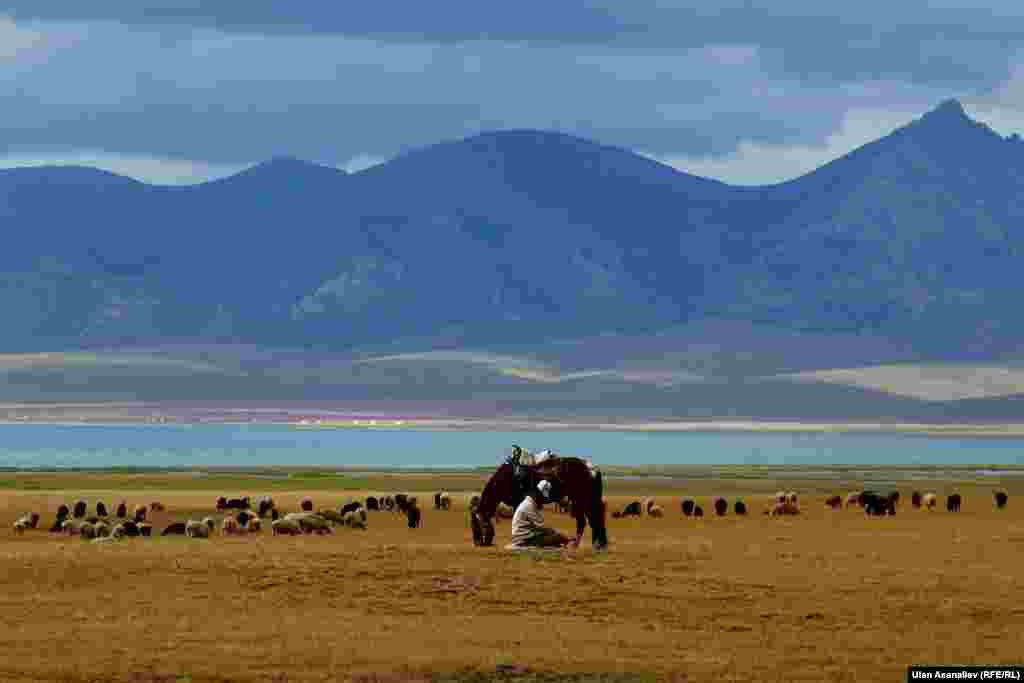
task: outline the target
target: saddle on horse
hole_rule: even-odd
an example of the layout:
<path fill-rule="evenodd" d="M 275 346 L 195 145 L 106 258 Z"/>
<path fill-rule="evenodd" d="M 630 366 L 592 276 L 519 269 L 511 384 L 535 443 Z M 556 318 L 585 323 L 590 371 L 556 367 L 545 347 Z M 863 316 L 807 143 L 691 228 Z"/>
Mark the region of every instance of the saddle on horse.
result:
<path fill-rule="evenodd" d="M 561 499 L 557 477 L 559 458 L 548 449 L 535 454 L 528 453 L 516 445 L 513 449 L 513 454 L 506 460 L 513 466 L 513 473 L 519 489 L 517 497 L 521 500 L 541 479 L 547 479 L 553 483 L 552 500 Z"/>

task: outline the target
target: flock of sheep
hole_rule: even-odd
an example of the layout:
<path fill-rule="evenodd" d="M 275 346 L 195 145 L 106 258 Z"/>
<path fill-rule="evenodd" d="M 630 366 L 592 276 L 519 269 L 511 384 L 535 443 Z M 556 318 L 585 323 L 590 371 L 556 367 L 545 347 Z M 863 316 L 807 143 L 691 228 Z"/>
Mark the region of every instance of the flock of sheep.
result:
<path fill-rule="evenodd" d="M 378 497 L 369 496 L 365 501 L 350 500 L 340 505 L 338 509 L 322 508 L 314 512 L 312 499 L 302 500 L 300 512 L 281 513 L 270 496 L 260 499 L 254 511 L 249 497 L 228 499 L 222 496 L 216 500 L 216 510 L 223 516 L 218 522 L 224 536 L 252 534 L 262 531 L 263 519 L 269 518 L 272 535 L 331 534 L 335 525 L 362 530 L 368 529 L 368 510 L 394 511 L 405 515 L 410 528 L 420 528 L 422 515 L 415 496 L 397 494 Z M 147 522 L 147 515 L 167 510 L 160 502 L 135 506 L 129 517 L 127 502 L 121 502 L 112 520 L 103 501 L 95 504 L 95 514 L 89 516 L 87 502 L 79 500 L 72 508 L 65 504 L 60 506 L 49 532 L 80 536 L 84 540 L 104 543 L 131 537 L 149 537 L 153 535 L 153 525 Z M 211 516 L 173 522 L 163 528 L 160 536 L 181 535 L 191 538 L 208 538 L 217 530 L 218 520 Z M 31 529 L 38 529 L 40 513 L 32 512 L 18 517 L 13 526 L 15 533 L 21 534 Z M 434 496 L 436 510 L 451 509 L 451 496 L 442 491 Z"/>
<path fill-rule="evenodd" d="M 857 506 L 863 508 L 866 514 L 870 516 L 895 515 L 900 494 L 896 490 L 886 495 L 872 491 L 864 490 L 849 493 L 845 498 L 845 507 Z M 763 511 L 768 516 L 796 515 L 800 513 L 797 493 L 792 491 L 780 491 L 775 494 L 773 502 Z M 664 509 L 650 498 L 646 498 L 641 501 L 631 501 L 623 509 L 612 512 L 613 518 L 645 515 L 656 518 L 664 517 Z M 934 493 L 922 493 L 916 490 L 910 498 L 913 508 L 934 509 L 938 503 L 938 496 Z M 682 498 L 681 511 L 685 516 L 704 517 L 703 508 L 692 498 Z M 962 504 L 962 496 L 958 492 L 947 495 L 947 512 L 959 512 Z M 712 504 L 717 516 L 725 516 L 729 508 L 728 500 L 719 496 Z M 997 490 L 992 494 L 997 509 L 1004 509 L 1009 501 L 1006 490 Z M 838 494 L 826 499 L 825 504 L 833 509 L 844 508 L 844 498 Z M 747 507 L 742 499 L 737 499 L 732 506 L 736 515 L 747 514 Z"/>
<path fill-rule="evenodd" d="M 335 526 L 364 530 L 368 528 L 368 511 L 390 511 L 405 514 L 409 528 L 419 528 L 423 517 L 415 495 L 396 494 L 378 497 L 370 496 L 363 501 L 349 500 L 336 509 L 322 508 L 314 512 L 312 499 L 302 500 L 300 512 L 281 513 L 271 497 L 261 498 L 253 512 L 249 497 L 230 499 L 221 496 L 216 502 L 216 510 L 223 515 L 219 523 L 221 533 L 226 536 L 259 533 L 263 526 L 262 520 L 269 517 L 272 535 L 331 534 Z M 164 511 L 165 507 L 159 502 L 135 506 L 129 517 L 126 501 L 119 503 L 112 520 L 103 502 L 96 502 L 94 515 L 88 515 L 86 501 L 79 501 L 71 508 L 65 504 L 60 506 L 50 532 L 74 535 L 101 543 L 137 536 L 148 537 L 153 536 L 153 525 L 147 522 L 147 514 Z M 885 495 L 868 490 L 851 492 L 846 496 L 832 495 L 824 503 L 833 510 L 859 506 L 870 516 L 895 515 L 900 493 L 895 491 Z M 201 519 L 173 522 L 163 528 L 160 536 L 181 535 L 192 538 L 208 538 L 216 531 L 218 521 L 210 515 Z M 611 514 L 614 519 L 633 516 L 664 517 L 666 511 L 650 497 L 629 503 Z M 797 515 L 800 509 L 796 492 L 779 491 L 763 513 L 770 516 Z M 928 510 L 936 509 L 938 502 L 937 494 L 914 491 L 911 497 L 912 507 Z M 13 526 L 15 534 L 38 528 L 40 516 L 36 511 L 18 517 Z M 703 508 L 693 498 L 684 497 L 680 504 L 682 514 L 688 517 L 704 517 Z M 434 509 L 451 510 L 451 496 L 445 492 L 434 494 Z M 959 512 L 963 496 L 953 492 L 946 499 L 947 512 Z M 713 500 L 713 509 L 718 516 L 727 515 L 730 505 L 724 497 Z M 996 507 L 1003 510 L 1008 502 L 1008 493 L 1002 489 L 992 493 Z M 736 499 L 732 505 L 735 515 L 747 515 L 747 506 L 742 499 Z M 499 506 L 496 518 L 510 518 L 513 510 Z M 559 512 L 570 512 L 567 502 L 559 502 Z M 480 498 L 475 495 L 469 505 L 471 511 Z"/>

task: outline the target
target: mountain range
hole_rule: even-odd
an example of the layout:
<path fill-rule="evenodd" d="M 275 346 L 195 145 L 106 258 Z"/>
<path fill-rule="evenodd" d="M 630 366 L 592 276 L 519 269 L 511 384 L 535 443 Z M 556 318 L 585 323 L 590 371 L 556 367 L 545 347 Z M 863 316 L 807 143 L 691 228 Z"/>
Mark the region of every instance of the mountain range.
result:
<path fill-rule="evenodd" d="M 43 167 L 0 170 L 0 308 L 5 314 L 0 349 L 10 359 L 40 351 L 73 353 L 150 348 L 206 348 L 223 360 L 229 349 L 260 348 L 343 359 L 349 373 L 332 386 L 346 396 L 369 375 L 356 382 L 351 364 L 376 353 L 409 370 L 410 352 L 481 350 L 537 364 L 538 370 L 487 361 L 474 367 L 501 367 L 503 380 L 463 378 L 481 394 L 481 382 L 497 388 L 491 394 L 584 382 L 574 395 L 615 392 L 608 375 L 572 365 L 591 344 L 540 362 L 555 341 L 623 339 L 619 362 L 609 355 L 600 368 L 644 379 L 643 387 L 692 386 L 709 378 L 741 378 L 791 376 L 788 386 L 805 387 L 808 372 L 881 363 L 1012 364 L 1024 346 L 1024 325 L 1013 312 L 1022 290 L 1018 278 L 1024 247 L 1024 145 L 1016 135 L 1005 138 L 970 118 L 957 100 L 949 100 L 892 133 L 790 182 L 743 188 L 688 174 L 628 151 L 559 133 L 525 130 L 498 131 L 430 146 L 354 174 L 285 157 L 271 160 L 224 179 L 188 186 L 153 186 L 92 168 Z M 770 335 L 803 338 L 801 358 L 787 348 L 784 360 L 754 361 L 734 354 L 711 373 L 694 371 L 693 340 L 724 347 L 736 340 L 706 336 L 707 329 L 729 334 L 748 333 L 748 353 L 772 355 Z M 0 399 L 17 400 L 36 381 L 21 366 L 4 369 Z M 640 398 L 639 384 L 627 382 L 621 405 L 676 405 L 684 399 Z M 817 347 L 844 349 L 815 364 L 804 360 Z M 307 373 L 305 383 L 276 376 L 272 386 L 311 387 L 318 381 Z M 671 346 L 622 359 L 653 339 Z M 829 376 L 815 375 L 816 391 L 836 389 Z"/>

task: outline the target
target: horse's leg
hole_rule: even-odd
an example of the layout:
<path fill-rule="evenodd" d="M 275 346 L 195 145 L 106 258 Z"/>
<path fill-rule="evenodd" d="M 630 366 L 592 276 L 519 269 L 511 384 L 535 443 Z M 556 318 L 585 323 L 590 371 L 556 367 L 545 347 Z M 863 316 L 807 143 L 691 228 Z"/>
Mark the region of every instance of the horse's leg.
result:
<path fill-rule="evenodd" d="M 476 512 L 470 512 L 469 516 L 473 535 L 474 545 L 479 546 L 485 545 L 485 533 L 483 524 Z"/>
<path fill-rule="evenodd" d="M 587 515 L 592 531 L 592 542 L 595 550 L 606 550 L 608 543 L 607 533 L 605 521 L 606 513 L 603 497 L 603 487 L 602 476 L 600 472 L 595 475 L 591 493 L 590 504 L 587 509 Z"/>

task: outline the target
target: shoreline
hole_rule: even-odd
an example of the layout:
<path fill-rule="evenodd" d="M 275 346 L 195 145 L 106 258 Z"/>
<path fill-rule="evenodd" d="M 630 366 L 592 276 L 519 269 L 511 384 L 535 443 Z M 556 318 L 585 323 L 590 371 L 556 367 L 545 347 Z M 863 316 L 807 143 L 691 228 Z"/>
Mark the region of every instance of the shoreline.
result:
<path fill-rule="evenodd" d="M 288 427 L 302 430 L 347 429 L 391 431 L 397 430 L 424 431 L 511 431 L 534 432 L 567 431 L 590 432 L 762 434 L 878 434 L 938 437 L 969 437 L 1024 438 L 1024 423 L 907 423 L 728 420 L 684 421 L 639 421 L 617 422 L 597 421 L 460 418 L 374 418 L 283 420 L 248 418 L 209 418 L 187 419 L 169 416 L 158 417 L 95 415 L 76 419 L 65 416 L 49 418 L 43 417 L 0 418 L 0 426 L 27 425 L 80 426 L 169 426 L 242 425 L 260 427 Z"/>

